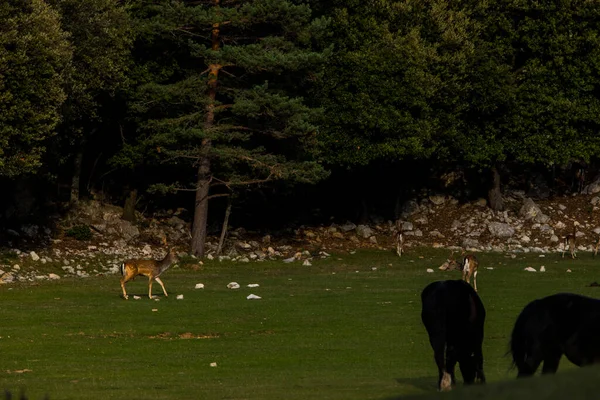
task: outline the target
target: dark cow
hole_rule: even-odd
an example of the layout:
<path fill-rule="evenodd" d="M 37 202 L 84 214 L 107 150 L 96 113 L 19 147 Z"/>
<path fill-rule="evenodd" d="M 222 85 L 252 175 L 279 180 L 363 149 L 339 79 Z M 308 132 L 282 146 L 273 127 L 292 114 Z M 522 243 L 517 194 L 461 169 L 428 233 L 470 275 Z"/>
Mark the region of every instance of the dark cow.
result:
<path fill-rule="evenodd" d="M 543 361 L 542 374 L 555 373 L 558 368 L 560 360 L 563 354 L 575 365 L 582 366 L 600 362 L 600 300 L 575 294 L 560 293 L 530 302 L 522 311 L 516 321 L 512 333 L 510 346 L 514 364 L 518 370 L 518 377 L 524 377 L 533 375 Z"/>
<path fill-rule="evenodd" d="M 486 383 L 483 368 L 483 360 L 482 345 L 484 333 L 485 309 L 479 297 L 475 291 L 467 282 L 460 280 L 437 281 L 428 285 L 421 294 L 422 304 L 422 312 L 421 317 L 429 336 L 430 343 L 434 351 L 434 356 L 439 372 L 438 387 L 440 391 L 450 390 L 455 381 L 454 366 L 458 363 L 465 384 L 470 384 L 477 380 L 482 383 Z"/>

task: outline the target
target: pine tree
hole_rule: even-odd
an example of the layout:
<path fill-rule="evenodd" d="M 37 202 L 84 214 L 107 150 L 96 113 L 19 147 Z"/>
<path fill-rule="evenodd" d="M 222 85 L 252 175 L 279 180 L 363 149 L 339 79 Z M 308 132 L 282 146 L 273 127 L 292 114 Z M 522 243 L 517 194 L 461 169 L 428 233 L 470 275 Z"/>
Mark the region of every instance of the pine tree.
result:
<path fill-rule="evenodd" d="M 163 184 L 163 188 L 195 190 L 195 201 L 191 249 L 194 255 L 203 256 L 207 232 L 208 200 L 211 196 L 226 195 L 236 188 L 262 185 L 279 180 L 313 183 L 327 174 L 314 159 L 312 149 L 318 129 L 316 123 L 321 111 L 305 105 L 302 94 L 315 78 L 329 51 L 315 48 L 315 44 L 326 32 L 326 19 L 312 19 L 310 7 L 287 0 L 207 1 L 163 1 L 154 6 L 143 6 L 133 11 L 141 23 L 136 53 L 147 61 L 143 69 L 138 70 L 139 78 L 153 80 L 141 86 L 134 110 L 141 121 L 140 139 L 135 147 L 125 148 L 125 153 L 144 158 L 147 164 L 153 157 L 162 162 L 162 169 L 173 168 L 179 178 Z M 190 182 L 191 167 L 195 170 L 195 178 Z M 141 160 L 131 160 L 126 161 L 136 166 Z"/>

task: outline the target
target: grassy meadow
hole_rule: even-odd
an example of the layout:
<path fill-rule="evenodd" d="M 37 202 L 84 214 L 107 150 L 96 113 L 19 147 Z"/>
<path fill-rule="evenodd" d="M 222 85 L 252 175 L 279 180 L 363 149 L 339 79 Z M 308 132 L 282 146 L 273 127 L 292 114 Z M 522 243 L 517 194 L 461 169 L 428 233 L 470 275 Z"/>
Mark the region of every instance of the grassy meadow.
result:
<path fill-rule="evenodd" d="M 281 261 L 245 264 L 215 261 L 206 263 L 199 272 L 175 267 L 162 277 L 170 297 L 163 297 L 158 284 L 153 285 L 159 301 L 147 299 L 147 278 L 139 277 L 127 285 L 130 301 L 122 299 L 118 275 L 0 286 L 0 388 L 27 395 L 32 399 L 92 399 L 393 399 L 435 392 L 437 373 L 427 336 L 420 320 L 420 292 L 430 281 L 459 278 L 459 273 L 438 271 L 448 252 L 444 250 L 412 249 L 400 259 L 391 252 L 363 251 L 314 260 L 312 266 L 302 266 L 300 262 L 286 264 Z M 479 255 L 478 289 L 487 311 L 484 346 L 485 370 L 489 382 L 513 380 L 517 372 L 510 369 L 510 359 L 505 355 L 513 322 L 525 304 L 536 298 L 562 291 L 600 297 L 600 288 L 587 286 L 600 278 L 599 262 L 588 253 L 580 253 L 579 260 L 561 259 L 559 255 L 518 254 L 514 259 L 498 253 Z M 537 269 L 544 264 L 546 273 L 522 271 L 527 265 Z M 574 367 L 564 358 L 558 375 Z M 242 288 L 233 291 L 225 286 L 235 280 Z M 250 293 L 263 297 L 259 300 L 246 300 Z M 194 289 L 195 283 L 204 283 L 205 289 Z M 254 282 L 260 287 L 246 287 Z M 143 297 L 133 301 L 133 294 Z"/>

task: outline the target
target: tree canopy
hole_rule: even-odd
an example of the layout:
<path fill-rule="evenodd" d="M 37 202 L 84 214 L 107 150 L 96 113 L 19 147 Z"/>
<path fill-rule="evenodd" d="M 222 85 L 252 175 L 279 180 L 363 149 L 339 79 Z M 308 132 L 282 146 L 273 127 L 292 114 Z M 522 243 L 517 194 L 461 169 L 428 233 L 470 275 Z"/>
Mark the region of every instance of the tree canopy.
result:
<path fill-rule="evenodd" d="M 46 148 L 46 139 L 54 134 L 61 117 L 60 110 L 66 96 L 64 88 L 65 78 L 64 73 L 72 59 L 72 49 L 68 41 L 68 35 L 61 27 L 59 14 L 42 0 L 8 0 L 0 4 L 0 55 L 0 176 L 15 176 L 35 171 L 40 165 L 42 156 Z"/>
<path fill-rule="evenodd" d="M 174 192 L 194 193 L 192 251 L 202 256 L 210 198 L 230 196 L 244 202 L 243 194 L 286 182 L 286 189 L 327 179 L 331 170 L 354 174 L 354 180 L 373 181 L 390 167 L 418 162 L 441 174 L 446 169 L 493 173 L 484 179 L 499 193 L 502 171 L 535 167 L 548 170 L 575 162 L 594 162 L 600 150 L 600 0 L 548 2 L 450 0 L 369 0 L 201 0 L 197 1 L 39 0 L 7 0 L 0 4 L 0 162 L 0 176 L 15 178 L 38 172 L 43 162 L 48 177 L 56 177 L 67 161 L 72 162 L 72 187 L 78 186 L 83 156 L 94 169 L 103 152 L 113 159 L 87 178 L 120 200 L 129 188 L 151 199 Z M 112 177 L 95 183 L 92 176 Z"/>

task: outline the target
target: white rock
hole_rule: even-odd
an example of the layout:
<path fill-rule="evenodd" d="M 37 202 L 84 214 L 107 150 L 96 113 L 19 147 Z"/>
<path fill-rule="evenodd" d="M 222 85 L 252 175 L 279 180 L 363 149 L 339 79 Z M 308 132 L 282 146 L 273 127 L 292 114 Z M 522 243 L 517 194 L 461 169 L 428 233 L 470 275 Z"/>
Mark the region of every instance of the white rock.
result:
<path fill-rule="evenodd" d="M 283 260 L 284 263 L 290 263 L 296 260 L 295 256 L 288 258 Z"/>
<path fill-rule="evenodd" d="M 180 300 L 184 299 L 184 295 L 182 294 L 180 294 L 176 296 L 177 301 L 178 300 Z"/>
<path fill-rule="evenodd" d="M 530 272 L 536 272 L 536 270 L 532 267 L 527 267 L 523 270 Z"/>
<path fill-rule="evenodd" d="M 133 298 L 135 300 L 139 300 L 142 298 L 140 296 L 134 295 Z"/>
<path fill-rule="evenodd" d="M 51 272 L 48 276 L 49 279 L 52 280 L 56 280 L 60 279 L 60 276 L 56 274 L 52 273 Z"/>
<path fill-rule="evenodd" d="M 197 283 L 195 286 L 195 289 L 204 289 L 205 286 L 203 286 L 205 285 L 201 283 Z"/>
<path fill-rule="evenodd" d="M 432 273 L 435 271 L 433 269 L 429 268 L 426 270 L 428 273 Z"/>
<path fill-rule="evenodd" d="M 247 299 L 251 300 L 256 299 L 261 299 L 261 297 L 253 294 L 251 294 L 247 296 Z"/>
<path fill-rule="evenodd" d="M 150 245 L 147 244 L 143 247 L 142 252 L 145 256 L 151 255 L 152 251 L 152 249 Z"/>
<path fill-rule="evenodd" d="M 217 363 L 215 362 L 211 362 L 210 365 L 210 367 L 217 367 Z"/>
<path fill-rule="evenodd" d="M 303 266 L 310 266 L 312 265 L 310 261 L 307 259 L 303 262 Z"/>
<path fill-rule="evenodd" d="M 572 271 L 569 269 L 566 270 L 567 273 L 571 273 Z"/>
<path fill-rule="evenodd" d="M 495 269 L 493 268 L 495 267 L 486 267 L 486 269 L 491 270 Z"/>
<path fill-rule="evenodd" d="M 232 289 L 239 289 L 240 287 L 239 283 L 235 282 L 230 282 L 227 286 L 227 288 Z"/>
<path fill-rule="evenodd" d="M 40 257 L 34 252 L 36 251 L 32 251 L 30 252 L 30 256 L 34 262 L 35 261 L 41 260 L 40 259 Z"/>
<path fill-rule="evenodd" d="M 253 284 L 249 284 L 246 286 L 252 288 L 255 287 L 259 287 L 259 284 L 255 284 L 257 283 Z"/>

